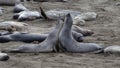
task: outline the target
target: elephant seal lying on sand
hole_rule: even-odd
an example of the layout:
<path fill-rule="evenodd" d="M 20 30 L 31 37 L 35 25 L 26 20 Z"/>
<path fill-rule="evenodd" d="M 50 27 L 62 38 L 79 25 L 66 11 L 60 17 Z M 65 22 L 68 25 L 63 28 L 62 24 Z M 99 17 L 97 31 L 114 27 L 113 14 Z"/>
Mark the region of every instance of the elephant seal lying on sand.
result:
<path fill-rule="evenodd" d="M 0 61 L 6 61 L 10 58 L 9 57 L 6 53 L 1 53 L 0 51 Z"/>
<path fill-rule="evenodd" d="M 15 5 L 16 3 L 20 3 L 20 0 L 0 0 L 0 5 Z"/>
<path fill-rule="evenodd" d="M 114 46 L 110 46 L 106 47 L 103 51 L 104 51 L 104 54 L 116 54 L 120 55 L 120 46 L 118 45 L 112 45 Z"/>
<path fill-rule="evenodd" d="M 20 4 L 16 4 L 13 10 L 14 13 L 18 13 L 22 11 L 28 11 L 28 10 L 24 5 Z"/>
<path fill-rule="evenodd" d="M 15 14 L 14 13 L 13 19 L 17 19 L 19 21 L 32 20 L 38 19 L 41 18 L 41 14 L 37 11 L 22 11 L 22 12 Z"/>
<path fill-rule="evenodd" d="M 10 30 L 14 29 L 19 31 L 20 30 L 21 30 L 27 26 L 28 26 L 28 24 L 21 22 L 9 21 L 4 21 L 0 23 L 0 30 L 6 30 L 10 29 Z"/>
<path fill-rule="evenodd" d="M 98 13 L 92 12 L 86 12 L 82 13 L 78 11 L 68 10 L 60 9 L 56 9 L 50 10 L 46 12 L 40 7 L 41 12 L 41 16 L 42 15 L 44 19 L 51 20 L 55 20 L 59 18 L 59 15 L 63 20 L 65 16 L 65 15 L 69 13 L 70 13 L 73 19 L 73 24 L 76 25 L 85 25 L 85 21 L 88 21 L 96 19 L 98 15 L 96 14 Z"/>
<path fill-rule="evenodd" d="M 1 31 L 0 36 L 1 34 L 0 39 L 0 43 L 4 43 L 12 41 L 19 41 L 29 43 L 36 41 L 41 42 L 45 40 L 49 34 L 45 34 L 31 33 L 26 33 L 16 32 L 10 33 L 12 32 L 4 32 L 2 33 Z M 81 42 L 82 42 L 84 38 L 82 34 L 80 33 L 78 33 L 74 31 L 73 30 L 72 35 L 76 41 Z"/>

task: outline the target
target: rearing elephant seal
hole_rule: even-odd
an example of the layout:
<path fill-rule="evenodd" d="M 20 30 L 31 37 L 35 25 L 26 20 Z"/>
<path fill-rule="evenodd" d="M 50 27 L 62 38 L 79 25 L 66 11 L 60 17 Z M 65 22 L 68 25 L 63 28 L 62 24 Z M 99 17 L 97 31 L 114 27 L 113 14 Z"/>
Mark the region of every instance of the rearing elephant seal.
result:
<path fill-rule="evenodd" d="M 9 49 L 5 49 L 1 51 L 4 52 L 25 52 L 23 53 L 27 52 L 29 53 L 36 52 L 49 52 L 56 51 L 56 46 L 58 43 L 58 36 L 63 23 L 62 22 L 61 23 L 59 19 L 59 23 L 58 21 L 55 28 L 43 42 L 39 44 L 33 44 L 23 45 L 19 47 Z"/>
<path fill-rule="evenodd" d="M 68 14 L 66 16 L 66 20 L 65 18 L 64 24 L 60 32 L 59 37 L 59 41 L 61 45 L 59 46 L 62 51 L 71 52 L 80 53 L 84 53 L 97 51 L 101 49 L 102 49 L 102 47 L 95 43 L 79 43 L 73 39 L 71 32 L 72 25 L 73 21 L 71 16 L 72 15 Z"/>

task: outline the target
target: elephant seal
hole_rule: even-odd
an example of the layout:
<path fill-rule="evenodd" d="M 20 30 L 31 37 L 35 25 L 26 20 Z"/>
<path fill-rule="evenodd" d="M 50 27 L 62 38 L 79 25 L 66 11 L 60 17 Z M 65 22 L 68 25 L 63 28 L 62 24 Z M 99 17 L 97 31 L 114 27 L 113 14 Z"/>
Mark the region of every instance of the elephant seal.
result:
<path fill-rule="evenodd" d="M 16 4 L 13 10 L 14 13 L 18 13 L 22 11 L 28 11 L 28 9 L 24 6 L 21 4 Z"/>
<path fill-rule="evenodd" d="M 70 13 L 73 19 L 73 24 L 76 25 L 85 25 L 85 22 L 88 21 L 96 19 L 98 15 L 96 14 L 98 13 L 92 12 L 86 12 L 82 13 L 78 11 L 68 10 L 60 9 L 56 9 L 50 10 L 46 12 L 40 7 L 41 15 L 42 15 L 44 19 L 49 20 L 55 20 L 59 18 L 59 15 L 63 20 L 66 14 L 67 15 L 69 13 Z M 42 18 L 42 17 L 41 16 L 41 18 Z"/>
<path fill-rule="evenodd" d="M 90 36 L 94 34 L 95 33 L 91 30 L 79 27 L 80 26 L 73 25 L 72 27 L 72 31 L 73 30 L 79 33 L 83 34 L 83 36 Z"/>
<path fill-rule="evenodd" d="M 85 53 L 97 51 L 102 49 L 103 48 L 99 45 L 95 43 L 79 43 L 73 39 L 71 32 L 71 30 L 73 22 L 72 18 L 70 14 L 68 14 L 67 13 L 66 18 L 64 22 L 63 26 L 60 32 L 59 37 L 60 46 L 59 47 L 61 51 L 71 52 L 76 53 Z"/>
<path fill-rule="evenodd" d="M 63 22 L 62 24 L 61 20 L 59 20 L 56 24 L 55 29 L 53 29 L 53 30 L 44 41 L 39 44 L 32 44 L 24 45 L 17 47 L 5 49 L 2 50 L 2 52 L 6 52 L 19 53 L 17 52 L 24 53 L 30 53 L 43 52 L 49 52 L 58 51 L 56 50 L 57 46 L 56 46 L 58 43 L 58 36 L 60 31 L 62 27 Z"/>
<path fill-rule="evenodd" d="M 10 58 L 9 57 L 6 53 L 1 53 L 0 51 L 0 61 L 6 61 Z"/>
<path fill-rule="evenodd" d="M 86 21 L 90 21 L 96 19 L 98 15 L 96 14 L 98 13 L 92 12 L 85 12 L 83 13 L 82 13 L 74 17 L 73 20 L 74 21 L 73 24 L 76 25 L 85 25 Z"/>
<path fill-rule="evenodd" d="M 0 16 L 5 12 L 3 8 L 1 6 L 0 9 Z"/>
<path fill-rule="evenodd" d="M 13 30 L 11 29 L 19 30 L 17 31 L 24 29 L 22 28 L 27 28 L 25 27 L 29 25 L 28 24 L 21 22 L 9 21 L 4 21 L 0 23 L 0 30 Z"/>
<path fill-rule="evenodd" d="M 0 5 L 15 5 L 16 3 L 20 3 L 20 0 L 0 0 Z"/>
<path fill-rule="evenodd" d="M 46 12 L 41 8 L 43 7 L 40 7 L 41 14 L 43 17 L 44 18 L 48 20 L 57 20 L 60 16 L 63 20 L 65 18 L 65 14 L 66 16 L 69 12 L 71 14 L 73 18 L 78 15 L 82 13 L 78 11 L 69 10 L 57 9 L 50 10 Z"/>
<path fill-rule="evenodd" d="M 36 41 L 41 42 L 45 40 L 48 35 L 49 34 L 44 34 L 30 33 L 26 33 L 14 32 L 16 33 L 6 35 L 0 36 L 0 43 L 4 43 L 12 41 L 19 41 L 29 43 Z"/>
<path fill-rule="evenodd" d="M 23 11 L 19 13 L 13 15 L 13 19 L 17 19 L 19 21 L 32 20 L 38 19 L 41 18 L 41 14 L 37 11 Z"/>
<path fill-rule="evenodd" d="M 6 31 L 4 32 L 0 32 L 0 43 L 4 43 L 12 41 L 17 41 L 29 43 L 36 41 L 38 42 L 42 42 L 46 39 L 49 34 L 44 34 L 32 33 L 28 33 L 16 32 L 12 32 L 14 33 Z M 81 42 L 85 39 L 84 38 L 82 34 L 80 33 L 78 33 L 74 31 L 73 30 L 72 35 L 73 37 L 76 41 Z"/>
<path fill-rule="evenodd" d="M 104 53 L 107 54 L 116 54 L 120 55 L 120 46 L 118 45 L 112 45 L 114 46 L 109 46 L 105 48 L 104 49 Z"/>

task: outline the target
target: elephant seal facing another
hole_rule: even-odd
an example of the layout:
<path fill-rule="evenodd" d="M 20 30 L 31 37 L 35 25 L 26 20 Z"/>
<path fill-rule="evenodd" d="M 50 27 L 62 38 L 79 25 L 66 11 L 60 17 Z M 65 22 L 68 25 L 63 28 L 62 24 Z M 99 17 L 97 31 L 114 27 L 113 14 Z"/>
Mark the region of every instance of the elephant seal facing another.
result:
<path fill-rule="evenodd" d="M 6 61 L 10 58 L 9 57 L 6 53 L 1 53 L 0 51 L 0 61 Z"/>
<path fill-rule="evenodd" d="M 73 22 L 72 18 L 70 14 L 68 14 L 67 13 L 66 18 L 64 22 L 64 24 L 60 32 L 59 36 L 59 40 L 60 44 L 59 49 L 60 47 L 62 51 L 70 52 L 77 53 L 83 53 L 94 52 L 102 49 L 103 48 L 99 45 L 95 43 L 79 43 L 73 39 L 71 31 L 72 26 Z"/>
<path fill-rule="evenodd" d="M 10 48 L 2 50 L 2 52 L 9 52 L 18 53 L 19 52 L 24 53 L 28 52 L 26 53 L 30 53 L 43 52 L 49 52 L 58 51 L 56 50 L 57 46 L 56 46 L 58 43 L 58 36 L 63 23 L 62 23 L 60 19 L 59 22 L 58 21 L 54 30 L 53 28 L 53 30 L 44 41 L 39 44 L 33 44 L 23 45 L 18 47 L 12 48 Z"/>

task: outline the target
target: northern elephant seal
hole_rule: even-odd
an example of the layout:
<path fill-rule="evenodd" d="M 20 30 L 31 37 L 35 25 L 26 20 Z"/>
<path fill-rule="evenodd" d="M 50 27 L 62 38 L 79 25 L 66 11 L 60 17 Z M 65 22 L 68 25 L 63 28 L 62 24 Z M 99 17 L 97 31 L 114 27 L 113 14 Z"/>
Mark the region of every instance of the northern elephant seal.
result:
<path fill-rule="evenodd" d="M 17 41 L 29 43 L 36 41 L 38 42 L 42 42 L 46 39 L 49 34 L 45 34 L 33 33 L 29 33 L 15 32 L 10 32 L 6 31 L 4 32 L 0 32 L 0 43 L 4 43 L 12 41 Z M 76 41 L 81 42 L 85 39 L 84 38 L 82 34 L 80 33 L 78 33 L 74 31 L 73 30 L 72 35 L 73 37 Z"/>
<path fill-rule="evenodd" d="M 73 25 L 72 27 L 72 31 L 73 30 L 79 33 L 83 34 L 83 36 L 90 36 L 94 34 L 94 32 L 92 30 L 79 27 L 80 26 Z"/>
<path fill-rule="evenodd" d="M 114 46 L 109 46 L 105 48 L 104 49 L 104 53 L 107 54 L 116 54 L 120 55 L 120 46 L 118 45 L 112 45 Z"/>
<path fill-rule="evenodd" d="M 6 35 L 0 36 L 0 43 L 4 43 L 12 41 L 19 41 L 29 43 L 36 41 L 41 42 L 45 40 L 48 35 L 49 34 L 44 34 L 30 33 L 25 33 L 17 32 L 15 33 Z"/>
<path fill-rule="evenodd" d="M 68 10 L 60 9 L 56 9 L 50 10 L 45 12 L 42 8 L 41 6 L 40 8 L 41 14 L 44 18 L 50 20 L 48 19 L 53 20 L 57 20 L 60 16 L 63 20 L 65 16 L 65 15 L 69 13 L 71 14 L 73 18 L 78 15 L 82 13 L 78 11 Z"/>
<path fill-rule="evenodd" d="M 4 21 L 0 23 L 0 30 L 6 30 L 13 29 L 18 30 L 18 31 L 23 29 L 27 27 L 25 26 L 28 26 L 28 24 L 21 22 L 9 21 Z"/>
<path fill-rule="evenodd" d="M 24 5 L 20 4 L 16 4 L 13 10 L 14 13 L 18 13 L 22 11 L 28 11 L 28 10 Z"/>
<path fill-rule="evenodd" d="M 9 57 L 6 53 L 1 53 L 0 51 L 0 61 L 6 61 L 10 58 Z"/>
<path fill-rule="evenodd" d="M 27 53 L 36 52 L 50 52 L 57 51 L 56 48 L 58 46 L 56 46 L 58 43 L 58 36 L 63 23 L 61 22 L 60 21 L 62 20 L 59 20 L 59 23 L 58 21 L 54 30 L 53 28 L 53 30 L 44 41 L 39 44 L 31 44 L 19 46 L 20 47 L 10 48 L 2 50 L 2 52 L 22 52 L 26 53 L 27 51 Z"/>
<path fill-rule="evenodd" d="M 70 14 L 68 14 L 67 13 L 66 18 L 64 22 L 64 24 L 60 32 L 59 37 L 59 41 L 61 45 L 58 47 L 61 48 L 62 51 L 70 52 L 81 53 L 85 53 L 97 51 L 102 49 L 103 48 L 99 45 L 95 43 L 79 43 L 73 39 L 71 31 L 72 26 L 73 22 L 72 18 Z"/>
<path fill-rule="evenodd" d="M 3 8 L 1 6 L 0 9 L 0 16 L 5 12 Z"/>
<path fill-rule="evenodd" d="M 0 5 L 15 5 L 16 3 L 20 3 L 20 0 L 0 0 Z"/>
<path fill-rule="evenodd" d="M 19 21 L 32 20 L 38 19 L 42 16 L 41 15 L 38 11 L 23 11 L 19 13 L 13 15 L 13 19 L 17 19 Z"/>
<path fill-rule="evenodd" d="M 98 15 L 96 14 L 98 13 L 92 12 L 83 12 L 85 13 L 81 13 L 81 14 L 74 17 L 73 19 L 74 23 L 72 24 L 77 25 L 85 25 L 86 21 L 90 21 L 96 19 Z"/>
<path fill-rule="evenodd" d="M 61 9 L 55 9 L 47 11 L 45 12 L 40 6 L 41 14 L 45 19 L 50 20 L 55 20 L 59 18 L 59 15 L 63 20 L 66 14 L 67 15 L 69 13 L 70 13 L 73 19 L 73 24 L 76 25 L 85 25 L 85 22 L 88 21 L 96 19 L 98 15 L 96 14 L 98 13 L 92 12 L 84 12 L 82 13 L 78 11 L 69 10 Z"/>

